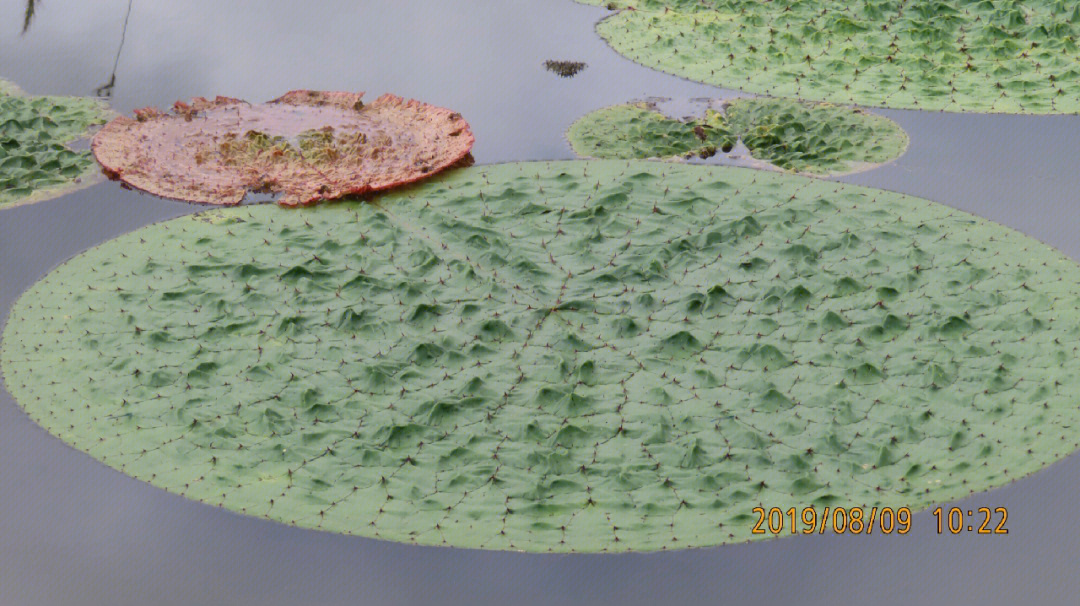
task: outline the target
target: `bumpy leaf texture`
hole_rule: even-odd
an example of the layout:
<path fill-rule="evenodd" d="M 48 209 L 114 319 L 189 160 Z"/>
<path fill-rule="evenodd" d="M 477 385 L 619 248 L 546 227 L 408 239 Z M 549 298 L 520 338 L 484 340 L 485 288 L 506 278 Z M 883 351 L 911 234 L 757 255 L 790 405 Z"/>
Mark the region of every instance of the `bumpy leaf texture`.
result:
<path fill-rule="evenodd" d="M 92 126 L 104 123 L 113 115 L 102 102 L 90 98 L 44 96 L 28 97 L 15 86 L 0 80 L 0 209 L 55 197 L 80 186 L 91 183 L 96 172 L 96 166 L 89 152 L 72 150 L 67 144 L 89 135 Z"/>
<path fill-rule="evenodd" d="M 650 158 L 709 157 L 721 150 L 730 151 L 737 141 L 737 135 L 731 132 L 721 120 L 679 120 L 667 117 L 648 103 L 631 103 L 607 107 L 590 113 L 576 121 L 567 131 L 567 139 L 578 156 L 605 159 L 646 159 Z"/>
<path fill-rule="evenodd" d="M 281 205 L 307 204 L 348 195 L 361 195 L 410 183 L 430 176 L 465 159 L 475 141 L 466 121 L 456 112 L 387 94 L 366 105 L 361 100 L 363 93 L 293 91 L 266 104 L 256 105 L 221 96 L 212 101 L 197 97 L 189 104 L 177 102 L 171 114 L 151 108 L 136 111 L 136 118 L 120 117 L 107 124 L 94 138 L 91 150 L 110 176 L 152 194 L 186 201 L 227 205 L 239 204 L 249 191 L 280 194 Z"/>
<path fill-rule="evenodd" d="M 752 156 L 777 168 L 809 175 L 829 176 L 867 169 L 895 159 L 904 153 L 908 144 L 907 134 L 894 121 L 854 108 L 782 99 L 755 98 L 730 100 L 723 104 L 723 113 L 708 109 L 704 118 L 680 120 L 667 117 L 645 102 L 612 106 L 591 112 L 574 123 L 567 132 L 567 138 L 577 155 L 598 158 L 650 158 L 709 157 L 719 151 L 729 152 L 738 140 L 742 141 Z"/>
<path fill-rule="evenodd" d="M 1052 249 L 1014 231 L 942 205 L 883 191 L 762 171 L 648 162 L 601 161 L 515 164 L 464 169 L 369 204 L 346 202 L 287 213 L 266 205 L 215 210 L 146 227 L 90 250 L 54 270 L 18 300 L 7 323 L 0 356 L 7 386 L 30 417 L 66 442 L 121 471 L 192 499 L 300 526 L 414 543 L 537 551 L 641 551 L 714 545 L 752 539 L 753 506 L 927 506 L 1022 478 L 1077 449 L 1080 387 L 1080 266 Z"/>
<path fill-rule="evenodd" d="M 643 65 L 705 83 L 775 96 L 883 107 L 997 113 L 1080 113 L 1080 6 L 1074 0 L 1030 0 L 1023 2 L 992 0 L 934 0 L 914 2 L 892 0 L 578 0 L 621 10 L 598 24 L 598 32 L 618 52 Z"/>

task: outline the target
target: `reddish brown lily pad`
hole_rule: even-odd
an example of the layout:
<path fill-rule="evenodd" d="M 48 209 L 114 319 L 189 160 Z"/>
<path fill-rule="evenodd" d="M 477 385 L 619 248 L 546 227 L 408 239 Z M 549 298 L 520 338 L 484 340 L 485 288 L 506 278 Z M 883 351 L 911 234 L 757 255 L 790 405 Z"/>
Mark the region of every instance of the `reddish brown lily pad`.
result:
<path fill-rule="evenodd" d="M 187 201 L 227 205 L 240 203 L 249 191 L 282 194 L 278 204 L 299 205 L 386 189 L 424 179 L 464 159 L 475 141 L 468 124 L 457 112 L 387 94 L 366 105 L 361 100 L 363 93 L 306 91 L 293 91 L 266 104 L 252 104 L 228 97 L 194 98 L 190 104 L 177 101 L 171 113 L 152 108 L 135 110 L 135 118 L 119 117 L 108 124 L 93 138 L 92 151 L 110 177 L 155 195 Z"/>

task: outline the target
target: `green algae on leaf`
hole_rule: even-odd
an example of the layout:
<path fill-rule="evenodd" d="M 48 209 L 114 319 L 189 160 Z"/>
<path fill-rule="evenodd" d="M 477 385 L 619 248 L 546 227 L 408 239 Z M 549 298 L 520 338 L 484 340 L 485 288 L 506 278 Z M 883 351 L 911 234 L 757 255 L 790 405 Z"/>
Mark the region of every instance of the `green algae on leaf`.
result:
<path fill-rule="evenodd" d="M 986 0 L 936 0 L 910 3 L 893 0 L 625 0 L 578 0 L 621 10 L 598 24 L 597 31 L 616 51 L 643 65 L 705 83 L 773 96 L 881 107 L 953 111 L 1044 114 L 1080 112 L 1080 9 L 1072 0 L 1029 0 L 1021 3 Z"/>
<path fill-rule="evenodd" d="M 366 105 L 361 100 L 363 93 L 308 91 L 294 91 L 260 106 L 225 97 L 176 103 L 171 114 L 148 108 L 135 111 L 135 118 L 119 117 L 108 124 L 93 138 L 93 153 L 111 177 L 158 196 L 200 203 L 231 205 L 240 203 L 249 191 L 282 194 L 279 205 L 298 205 L 388 189 L 427 178 L 466 159 L 474 141 L 469 125 L 460 114 L 424 103 L 387 94 Z"/>
<path fill-rule="evenodd" d="M 103 103 L 95 99 L 74 97 L 40 96 L 28 96 L 13 85 L 0 81 L 0 209 L 55 197 L 92 182 L 96 172 L 96 165 L 89 152 L 72 150 L 67 144 L 88 135 L 92 126 L 105 123 L 112 114 Z"/>
<path fill-rule="evenodd" d="M 891 120 L 853 108 L 783 99 L 745 98 L 724 102 L 722 113 L 707 109 L 704 118 L 680 120 L 666 117 L 648 104 L 640 103 L 613 106 L 594 111 L 575 122 L 568 131 L 567 138 L 578 155 L 599 158 L 642 158 L 707 157 L 714 154 L 718 146 L 727 153 L 740 138 L 753 157 L 781 169 L 811 175 L 832 175 L 863 169 L 895 159 L 907 149 L 907 134 Z"/>
<path fill-rule="evenodd" d="M 666 117 L 647 103 L 634 103 L 609 107 L 591 113 L 575 122 L 567 132 L 567 138 L 574 150 L 581 156 L 605 159 L 633 159 L 686 157 L 690 156 L 709 157 L 719 150 L 729 151 L 736 142 L 736 137 L 726 127 L 722 120 L 713 119 L 682 121 Z"/>
<path fill-rule="evenodd" d="M 640 551 L 707 546 L 753 539 L 751 508 L 815 505 L 923 507 L 1014 481 L 1077 449 L 1080 414 L 1080 267 L 1056 251 L 1014 231 L 936 203 L 879 190 L 754 170 L 635 161 L 521 163 L 464 169 L 367 204 L 346 202 L 287 213 L 265 205 L 215 210 L 142 228 L 75 257 L 30 288 L 13 307 L 0 349 L 5 384 L 29 416 L 61 439 L 125 473 L 199 501 L 300 526 L 422 544 L 538 551 Z"/>

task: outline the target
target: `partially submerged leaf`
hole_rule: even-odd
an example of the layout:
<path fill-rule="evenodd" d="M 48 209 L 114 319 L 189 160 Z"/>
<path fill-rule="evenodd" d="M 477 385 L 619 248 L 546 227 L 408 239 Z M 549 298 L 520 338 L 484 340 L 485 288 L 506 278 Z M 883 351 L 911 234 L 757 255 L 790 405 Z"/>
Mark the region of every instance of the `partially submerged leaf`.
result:
<path fill-rule="evenodd" d="M 708 109 L 704 117 L 679 120 L 665 116 L 650 103 L 634 103 L 607 107 L 590 113 L 576 121 L 567 132 L 567 138 L 577 155 L 596 158 L 707 158 L 719 151 L 728 152 L 740 139 L 754 158 L 780 169 L 816 176 L 840 174 L 869 168 L 899 157 L 907 148 L 907 134 L 892 120 L 856 108 L 784 99 L 741 98 L 722 103 L 723 113 Z"/>
<path fill-rule="evenodd" d="M 632 103 L 604 108 L 591 113 L 576 121 L 567 132 L 567 139 L 577 154 L 584 157 L 607 159 L 634 159 L 688 157 L 709 157 L 720 151 L 729 152 L 738 139 L 721 120 L 678 120 L 666 117 L 648 103 Z"/>
<path fill-rule="evenodd" d="M 733 100 L 725 105 L 724 118 L 750 151 L 753 157 L 783 169 L 813 175 L 833 175 L 862 169 L 896 159 L 906 151 L 908 143 L 907 133 L 892 120 L 857 108 L 783 99 L 756 98 Z"/>
<path fill-rule="evenodd" d="M 639 551 L 706 546 L 770 537 L 751 534 L 754 506 L 926 507 L 1020 479 L 1077 449 L 1080 418 L 1080 265 L 1031 238 L 950 207 L 890 192 L 763 171 L 636 161 L 519 163 L 465 169 L 369 203 L 347 202 L 285 213 L 264 205 L 221 209 L 147 226 L 73 258 L 33 286 L 14 304 L 0 349 L 5 384 L 29 416 L 61 439 L 130 475 L 199 501 L 295 525 L 413 543 L 537 551 Z"/>
<path fill-rule="evenodd" d="M 92 183 L 96 170 L 90 152 L 71 149 L 68 145 L 74 141 L 89 136 L 92 127 L 106 122 L 113 114 L 102 102 L 92 98 L 49 96 L 28 96 L 12 84 L 0 80 L 0 209 L 51 198 Z"/>
<path fill-rule="evenodd" d="M 109 123 L 94 137 L 92 150 L 110 176 L 155 195 L 193 202 L 230 205 L 240 203 L 249 191 L 281 194 L 280 205 L 304 204 L 387 189 L 426 178 L 464 159 L 475 141 L 467 122 L 456 112 L 388 94 L 367 105 L 361 101 L 362 93 L 293 91 L 266 104 L 256 105 L 225 97 L 208 100 L 196 97 L 190 104 L 178 102 L 170 114 L 151 108 L 135 111 L 136 118 L 121 117 Z"/>

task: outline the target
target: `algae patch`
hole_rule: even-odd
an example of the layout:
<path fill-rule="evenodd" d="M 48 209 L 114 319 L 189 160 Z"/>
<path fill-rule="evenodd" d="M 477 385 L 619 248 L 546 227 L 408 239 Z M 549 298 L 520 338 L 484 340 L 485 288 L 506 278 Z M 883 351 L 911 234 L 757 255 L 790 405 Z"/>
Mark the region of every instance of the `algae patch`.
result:
<path fill-rule="evenodd" d="M 667 117 L 650 104 L 640 103 L 613 106 L 594 111 L 575 122 L 568 131 L 567 138 L 577 155 L 598 158 L 643 158 L 710 157 L 718 151 L 728 152 L 740 139 L 753 157 L 784 170 L 811 175 L 832 175 L 859 170 L 896 159 L 907 149 L 907 134 L 891 120 L 853 108 L 781 99 L 753 98 L 727 101 L 722 106 L 723 112 L 707 109 L 704 118 L 679 120 Z"/>
<path fill-rule="evenodd" d="M 92 127 L 106 122 L 113 115 L 101 101 L 88 98 L 48 96 L 28 96 L 13 85 L 0 80 L 0 209 L 55 197 L 91 183 L 96 173 L 96 165 L 89 152 L 72 150 L 67 144 L 89 135 Z"/>
<path fill-rule="evenodd" d="M 618 0 L 578 0 L 619 10 L 600 23 L 596 30 L 617 52 L 643 65 L 701 82 L 776 97 L 792 97 L 843 104 L 931 110 L 1045 114 L 1080 112 L 1080 6 L 1069 0 L 1034 0 L 1014 2 L 983 0 L 942 0 L 903 2 L 896 0 Z"/>
<path fill-rule="evenodd" d="M 288 212 L 267 205 L 220 209 L 143 228 L 76 256 L 29 289 L 14 305 L 0 349 L 5 384 L 28 415 L 62 440 L 125 473 L 202 502 L 295 525 L 413 543 L 537 551 L 642 551 L 715 545 L 753 539 L 751 508 L 832 504 L 920 508 L 1012 482 L 1077 449 L 1080 387 L 1080 267 L 1056 251 L 1014 231 L 936 203 L 883 191 L 762 171 L 637 161 L 520 163 L 463 169 L 367 204 L 347 202 Z"/>

